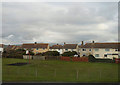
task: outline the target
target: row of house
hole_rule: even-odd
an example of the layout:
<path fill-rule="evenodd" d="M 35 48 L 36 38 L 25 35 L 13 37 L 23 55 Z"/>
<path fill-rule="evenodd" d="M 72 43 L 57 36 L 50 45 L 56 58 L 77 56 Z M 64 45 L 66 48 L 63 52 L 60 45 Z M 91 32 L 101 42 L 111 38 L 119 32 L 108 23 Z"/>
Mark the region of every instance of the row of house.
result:
<path fill-rule="evenodd" d="M 83 44 L 79 46 L 79 50 L 78 48 L 80 56 L 87 56 L 91 54 L 97 58 L 108 58 L 112 59 L 114 56 L 114 58 L 118 58 L 120 55 L 120 43 L 94 43 L 94 41 L 91 43 L 86 43 L 84 46 Z"/>
<path fill-rule="evenodd" d="M 50 51 L 57 51 L 61 54 L 64 54 L 62 53 L 70 51 L 74 51 L 78 52 L 78 44 L 68 44 L 64 43 L 64 45 L 57 45 L 59 44 L 55 45 L 54 45 L 50 47 Z"/>
<path fill-rule="evenodd" d="M 63 52 L 72 51 L 76 51 L 80 57 L 85 56 L 87 56 L 91 54 L 92 55 L 96 57 L 97 58 L 114 58 L 112 57 L 118 58 L 120 55 L 120 43 L 96 43 L 93 41 L 92 43 L 88 43 L 84 44 L 83 40 L 81 45 L 75 44 L 68 44 L 64 43 L 64 45 L 59 45 L 59 44 L 51 46 L 48 45 L 50 44 L 41 43 L 27 44 L 23 44 L 23 48 L 25 49 L 29 49 L 28 48 L 32 50 L 35 54 L 40 53 L 42 53 L 48 51 L 57 51 L 61 54 L 65 53 Z"/>
<path fill-rule="evenodd" d="M 57 51 L 61 54 L 63 54 L 65 52 L 72 51 L 76 51 L 80 57 L 85 56 L 87 56 L 91 54 L 92 55 L 96 57 L 97 58 L 114 58 L 112 57 L 118 58 L 120 55 L 120 43 L 116 42 L 117 43 L 96 43 L 93 41 L 94 42 L 84 44 L 83 40 L 81 45 L 75 44 L 68 44 L 64 43 L 64 45 L 60 45 L 58 44 L 50 46 L 49 45 L 48 43 L 36 43 L 38 42 L 32 43 L 27 43 L 23 44 L 20 46 L 13 45 L 9 45 L 6 49 L 6 50 L 10 50 L 10 49 L 14 50 L 22 48 L 26 50 L 30 50 L 31 51 L 35 53 L 33 54 L 43 53 L 49 51 Z"/>
<path fill-rule="evenodd" d="M 49 51 L 57 51 L 61 54 L 65 53 L 63 52 L 72 51 L 77 51 L 78 47 L 78 45 L 76 44 L 65 44 L 64 42 L 64 45 L 58 45 L 60 44 L 49 46 L 49 44 L 47 43 L 35 43 L 37 42 L 34 43 L 30 44 L 32 43 L 23 44 L 22 47 L 26 50 L 30 50 L 34 52 L 35 54 L 40 53 L 46 52 Z"/>

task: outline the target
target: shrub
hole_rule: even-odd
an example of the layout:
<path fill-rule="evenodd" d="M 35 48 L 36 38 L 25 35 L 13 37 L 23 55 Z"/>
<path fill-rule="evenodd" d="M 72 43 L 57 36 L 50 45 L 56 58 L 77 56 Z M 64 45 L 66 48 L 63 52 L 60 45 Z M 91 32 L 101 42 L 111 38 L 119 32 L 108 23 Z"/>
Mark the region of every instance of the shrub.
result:
<path fill-rule="evenodd" d="M 96 60 L 96 59 L 93 55 L 89 55 L 88 58 L 89 62 L 95 62 Z"/>
<path fill-rule="evenodd" d="M 23 55 L 27 54 L 26 53 L 26 51 L 22 49 L 20 49 L 16 50 L 4 51 L 2 57 L 11 58 L 23 58 Z M 32 52 L 29 53 L 32 55 L 34 55 L 34 53 Z"/>
<path fill-rule="evenodd" d="M 115 58 L 112 59 L 114 60 L 110 59 L 104 59 L 98 58 L 96 59 L 93 55 L 89 55 L 88 58 L 89 62 L 100 62 L 111 63 L 115 63 Z"/>
<path fill-rule="evenodd" d="M 42 54 L 45 56 L 59 56 L 60 55 L 58 51 L 48 51 Z"/>
<path fill-rule="evenodd" d="M 29 51 L 29 54 L 27 54 L 26 54 L 26 50 L 23 54 L 23 55 L 29 55 L 30 54 L 30 55 L 34 55 L 35 54 L 31 51 Z"/>
<path fill-rule="evenodd" d="M 96 62 L 101 62 L 110 63 L 114 63 L 115 61 L 111 59 L 98 59 L 97 57 Z"/>
<path fill-rule="evenodd" d="M 15 51 L 21 51 L 25 52 L 25 50 L 23 49 L 18 49 Z"/>
<path fill-rule="evenodd" d="M 43 56 L 43 53 L 39 53 L 35 54 L 38 55 Z"/>
<path fill-rule="evenodd" d="M 23 52 L 21 51 L 9 50 L 11 51 L 6 52 L 8 51 L 3 52 L 3 57 L 10 58 L 22 58 L 23 56 Z"/>
<path fill-rule="evenodd" d="M 116 58 L 114 56 L 113 58 L 113 63 L 115 63 L 116 62 Z"/>
<path fill-rule="evenodd" d="M 75 55 L 76 54 L 78 53 L 75 51 L 70 52 L 72 51 L 67 51 L 69 52 L 65 52 L 61 55 L 64 56 L 71 57 Z"/>

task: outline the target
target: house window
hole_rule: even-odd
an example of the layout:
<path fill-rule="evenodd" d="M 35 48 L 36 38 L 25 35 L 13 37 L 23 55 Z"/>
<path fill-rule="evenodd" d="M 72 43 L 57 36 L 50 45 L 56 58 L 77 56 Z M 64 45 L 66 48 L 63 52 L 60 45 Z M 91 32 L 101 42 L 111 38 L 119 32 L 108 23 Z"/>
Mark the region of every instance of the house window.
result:
<path fill-rule="evenodd" d="M 99 51 L 100 50 L 96 48 L 95 51 Z"/>
<path fill-rule="evenodd" d="M 91 49 L 88 50 L 91 51 Z"/>
<path fill-rule="evenodd" d="M 37 51 L 39 48 L 36 48 Z"/>
<path fill-rule="evenodd" d="M 104 57 L 107 57 L 107 54 L 105 54 Z"/>
<path fill-rule="evenodd" d="M 115 51 L 118 51 L 118 49 L 115 49 Z"/>
<path fill-rule="evenodd" d="M 67 51 L 68 51 L 68 49 L 64 49 Z"/>
<path fill-rule="evenodd" d="M 37 55 L 39 52 L 36 52 Z"/>
<path fill-rule="evenodd" d="M 99 57 L 99 54 L 95 54 L 95 57 Z"/>
<path fill-rule="evenodd" d="M 86 56 L 84 53 L 83 56 Z"/>
<path fill-rule="evenodd" d="M 109 51 L 109 49 L 105 49 L 105 51 Z"/>
<path fill-rule="evenodd" d="M 86 49 L 82 49 L 82 51 L 86 51 Z"/>

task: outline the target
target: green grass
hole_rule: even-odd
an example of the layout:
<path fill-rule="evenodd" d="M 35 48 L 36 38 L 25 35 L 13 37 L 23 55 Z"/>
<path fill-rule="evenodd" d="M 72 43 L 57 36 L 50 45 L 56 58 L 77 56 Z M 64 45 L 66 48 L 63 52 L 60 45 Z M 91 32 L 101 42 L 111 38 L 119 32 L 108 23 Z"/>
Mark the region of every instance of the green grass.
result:
<path fill-rule="evenodd" d="M 9 64 L 19 62 L 28 62 L 28 60 L 21 59 L 3 58 L 2 61 L 2 76 L 3 82 L 118 82 L 118 64 L 112 63 L 99 63 L 81 62 L 64 61 L 56 60 L 47 60 L 43 61 L 39 60 L 31 60 L 31 64 L 26 65 L 22 66 L 9 66 L 5 64 Z M 78 73 L 78 77 L 77 75 L 77 71 L 79 71 Z"/>

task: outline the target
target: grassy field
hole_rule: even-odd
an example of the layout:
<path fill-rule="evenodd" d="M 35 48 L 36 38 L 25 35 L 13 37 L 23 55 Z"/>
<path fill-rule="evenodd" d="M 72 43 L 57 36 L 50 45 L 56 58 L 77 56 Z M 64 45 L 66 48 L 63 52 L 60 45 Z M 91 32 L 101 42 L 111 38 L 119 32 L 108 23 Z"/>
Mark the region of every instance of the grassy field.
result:
<path fill-rule="evenodd" d="M 19 62 L 28 62 L 28 60 L 20 59 L 11 59 L 3 58 L 2 61 L 2 77 L 4 82 L 118 82 L 118 65 L 114 63 L 98 63 L 80 62 L 65 61 L 53 60 L 48 60 L 44 61 L 36 60 L 31 60 L 31 64 L 26 65 L 22 66 L 9 66 L 5 64 L 9 64 Z"/>

